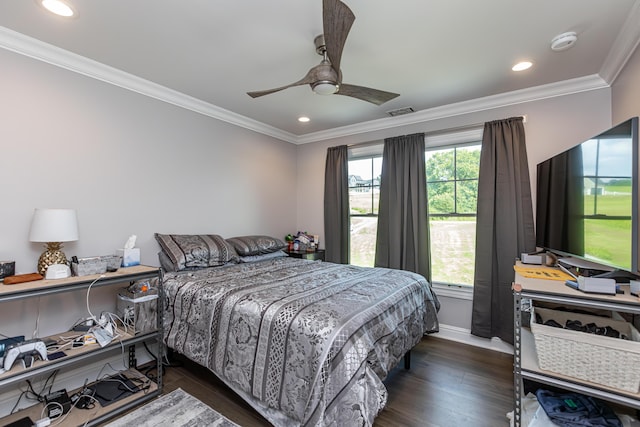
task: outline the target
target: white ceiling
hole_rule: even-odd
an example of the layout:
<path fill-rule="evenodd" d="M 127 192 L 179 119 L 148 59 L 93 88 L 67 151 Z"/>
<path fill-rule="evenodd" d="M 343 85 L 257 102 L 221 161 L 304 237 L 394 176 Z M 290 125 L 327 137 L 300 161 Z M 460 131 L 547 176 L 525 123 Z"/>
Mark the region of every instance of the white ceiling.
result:
<path fill-rule="evenodd" d="M 640 0 L 343 0 L 357 17 L 346 42 L 341 65 L 344 82 L 399 93 L 399 97 L 379 106 L 344 96 L 319 96 L 304 85 L 252 100 L 245 92 L 272 88 L 295 82 L 322 59 L 316 53 L 312 40 L 322 32 L 322 0 L 69 0 L 78 12 L 77 18 L 65 19 L 47 13 L 32 0 L 1 0 L 0 7 L 0 42 L 2 47 L 62 65 L 125 86 L 145 86 L 159 98 L 168 97 L 229 120 L 239 122 L 293 142 L 307 142 L 324 133 L 364 123 L 389 122 L 387 111 L 412 106 L 417 115 L 467 101 L 542 86 L 547 92 L 569 87 L 576 91 L 585 85 L 610 84 L 640 40 Z M 579 40 L 569 51 L 553 52 L 549 45 L 555 35 L 575 30 Z M 519 73 L 511 72 L 511 66 L 524 58 L 533 61 L 533 69 Z M 296 120 L 299 115 L 309 116 L 312 121 L 303 125 Z M 110 67 L 129 73 L 115 73 Z M 94 61 L 85 61 L 70 52 Z"/>

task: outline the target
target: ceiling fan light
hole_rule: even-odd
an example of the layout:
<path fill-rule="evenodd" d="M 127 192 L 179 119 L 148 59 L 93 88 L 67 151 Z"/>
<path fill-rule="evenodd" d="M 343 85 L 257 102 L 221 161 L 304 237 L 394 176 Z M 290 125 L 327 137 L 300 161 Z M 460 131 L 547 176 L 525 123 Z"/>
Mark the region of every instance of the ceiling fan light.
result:
<path fill-rule="evenodd" d="M 332 82 L 326 81 L 321 81 L 316 83 L 312 86 L 312 90 L 317 94 L 324 95 L 330 95 L 336 93 L 338 90 L 338 85 Z"/>

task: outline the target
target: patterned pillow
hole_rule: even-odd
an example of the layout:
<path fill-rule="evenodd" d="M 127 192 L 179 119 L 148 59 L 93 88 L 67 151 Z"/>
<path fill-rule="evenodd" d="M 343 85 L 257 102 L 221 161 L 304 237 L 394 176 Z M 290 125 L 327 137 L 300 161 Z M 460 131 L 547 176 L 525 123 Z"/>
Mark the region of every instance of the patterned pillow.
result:
<path fill-rule="evenodd" d="M 275 252 L 282 249 L 286 246 L 282 240 L 269 236 L 255 235 L 250 236 L 240 236 L 227 239 L 227 242 L 231 244 L 235 249 L 238 255 L 243 256 L 247 256 L 265 254 Z"/>
<path fill-rule="evenodd" d="M 231 245 L 226 242 L 220 235 L 167 235 L 156 233 L 155 237 L 162 249 L 169 258 L 177 271 L 192 268 L 201 268 L 219 266 L 223 265 L 231 261 L 237 261 L 237 254 Z"/>

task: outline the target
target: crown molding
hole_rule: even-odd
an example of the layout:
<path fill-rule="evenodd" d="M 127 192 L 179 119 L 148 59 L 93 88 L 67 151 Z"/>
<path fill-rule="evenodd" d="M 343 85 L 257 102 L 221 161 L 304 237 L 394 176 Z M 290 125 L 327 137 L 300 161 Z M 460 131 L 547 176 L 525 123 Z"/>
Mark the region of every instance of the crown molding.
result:
<path fill-rule="evenodd" d="M 198 99 L 123 71 L 49 44 L 4 27 L 0 26 L 0 47 L 13 52 L 80 74 L 180 107 L 259 133 L 292 143 L 297 143 L 296 135 L 265 124 Z"/>
<path fill-rule="evenodd" d="M 640 42 L 640 25 L 637 24 L 640 22 L 640 1 L 636 1 L 633 6 L 603 64 L 600 70 L 599 75 L 611 86 L 636 49 Z"/>
<path fill-rule="evenodd" d="M 607 83 L 598 75 L 587 76 L 509 92 L 432 108 L 396 117 L 385 118 L 302 135 L 297 138 L 299 144 L 315 142 L 331 139 L 404 126 L 450 117 L 498 108 L 513 105 L 609 87 Z"/>
<path fill-rule="evenodd" d="M 512 105 L 603 88 L 609 87 L 608 82 L 598 75 L 593 75 L 485 97 L 432 108 L 401 116 L 384 118 L 302 135 L 296 135 L 222 108 L 82 56 L 0 26 L 0 47 L 13 52 L 41 61 L 162 101 L 253 131 L 284 141 L 295 144 L 303 144 L 388 129 Z M 623 46 L 626 53 L 618 55 L 625 60 L 616 61 L 621 65 L 630 56 L 629 49 L 636 46 L 632 42 L 635 34 L 639 31 L 627 21 L 625 36 L 618 39 L 616 45 Z M 634 7 L 634 12 L 640 15 L 640 7 Z"/>

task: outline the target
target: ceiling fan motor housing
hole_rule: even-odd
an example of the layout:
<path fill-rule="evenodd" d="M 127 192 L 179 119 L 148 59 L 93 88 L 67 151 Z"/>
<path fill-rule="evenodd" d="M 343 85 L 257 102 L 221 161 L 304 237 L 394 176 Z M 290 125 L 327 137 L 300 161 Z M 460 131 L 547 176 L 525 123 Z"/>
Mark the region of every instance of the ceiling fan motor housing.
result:
<path fill-rule="evenodd" d="M 314 44 L 316 48 L 316 52 L 323 57 L 326 52 L 326 45 L 324 37 L 324 34 L 319 34 L 314 40 Z"/>

